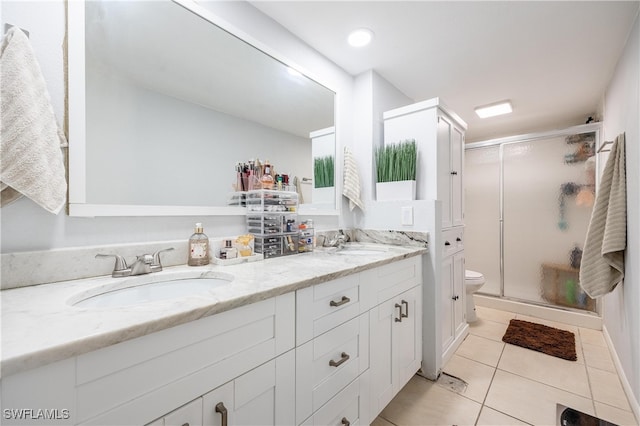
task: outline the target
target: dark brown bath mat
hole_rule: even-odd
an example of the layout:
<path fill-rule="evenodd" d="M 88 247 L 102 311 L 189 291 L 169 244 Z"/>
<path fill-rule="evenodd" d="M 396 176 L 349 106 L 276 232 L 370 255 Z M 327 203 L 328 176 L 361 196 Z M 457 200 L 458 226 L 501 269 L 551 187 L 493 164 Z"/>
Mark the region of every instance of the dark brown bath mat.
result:
<path fill-rule="evenodd" d="M 507 343 L 519 346 L 564 359 L 573 361 L 577 360 L 575 345 L 575 335 L 571 332 L 535 323 L 520 320 L 512 319 L 502 340 Z"/>

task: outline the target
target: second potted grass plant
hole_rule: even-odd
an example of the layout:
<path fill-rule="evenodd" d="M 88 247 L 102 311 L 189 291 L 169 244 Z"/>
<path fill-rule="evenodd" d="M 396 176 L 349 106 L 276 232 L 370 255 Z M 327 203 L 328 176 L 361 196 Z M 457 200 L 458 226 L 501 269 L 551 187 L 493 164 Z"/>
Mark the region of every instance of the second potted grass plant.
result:
<path fill-rule="evenodd" d="M 376 186 L 377 200 L 380 201 L 403 200 L 414 200 L 416 192 L 416 183 L 417 145 L 414 139 L 388 145 L 378 148 L 375 153 L 377 180 Z"/>

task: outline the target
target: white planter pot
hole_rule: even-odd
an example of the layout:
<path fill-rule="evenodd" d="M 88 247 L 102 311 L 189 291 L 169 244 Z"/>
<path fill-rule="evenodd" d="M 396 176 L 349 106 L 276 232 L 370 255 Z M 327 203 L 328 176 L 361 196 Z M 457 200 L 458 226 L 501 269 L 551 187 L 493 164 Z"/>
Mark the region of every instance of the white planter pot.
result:
<path fill-rule="evenodd" d="M 415 200 L 416 194 L 416 182 L 414 179 L 409 181 L 400 181 L 392 182 L 376 183 L 376 187 L 377 201 L 409 200 Z"/>
<path fill-rule="evenodd" d="M 335 188 L 333 185 L 332 187 L 318 188 L 313 188 L 312 191 L 311 203 L 315 205 L 316 204 L 328 204 L 335 205 Z M 304 201 L 307 202 L 307 200 Z"/>

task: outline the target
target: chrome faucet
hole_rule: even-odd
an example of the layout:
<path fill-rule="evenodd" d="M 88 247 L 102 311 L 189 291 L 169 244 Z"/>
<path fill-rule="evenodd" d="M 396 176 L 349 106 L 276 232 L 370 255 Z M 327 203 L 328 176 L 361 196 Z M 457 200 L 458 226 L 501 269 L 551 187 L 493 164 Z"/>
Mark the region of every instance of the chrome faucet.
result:
<path fill-rule="evenodd" d="M 343 248 L 347 241 L 347 236 L 341 233 L 339 233 L 333 238 L 329 239 L 325 237 L 324 241 L 323 242 L 323 246 L 328 247 L 335 247 L 339 249 Z"/>
<path fill-rule="evenodd" d="M 112 277 L 123 277 L 139 275 L 162 271 L 162 266 L 160 258 L 160 253 L 175 250 L 171 247 L 156 251 L 153 255 L 145 254 L 138 256 L 132 265 L 128 266 L 125 260 L 122 256 L 115 254 L 96 254 L 95 258 L 110 257 L 115 257 L 115 262 L 114 269 L 112 273 Z"/>

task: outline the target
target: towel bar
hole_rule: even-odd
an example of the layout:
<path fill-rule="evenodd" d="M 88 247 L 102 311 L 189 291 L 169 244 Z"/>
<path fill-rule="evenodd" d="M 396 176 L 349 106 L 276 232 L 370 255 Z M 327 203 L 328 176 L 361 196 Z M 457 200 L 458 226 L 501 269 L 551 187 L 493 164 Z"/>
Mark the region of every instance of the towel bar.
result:
<path fill-rule="evenodd" d="M 603 149 L 608 145 L 614 144 L 613 143 L 613 141 L 605 141 L 600 147 L 597 151 L 597 153 L 604 152 L 608 152 L 611 150 L 609 149 Z"/>

